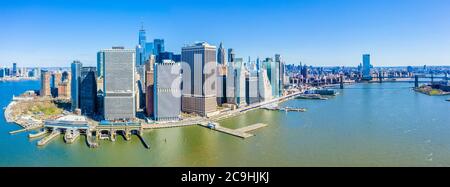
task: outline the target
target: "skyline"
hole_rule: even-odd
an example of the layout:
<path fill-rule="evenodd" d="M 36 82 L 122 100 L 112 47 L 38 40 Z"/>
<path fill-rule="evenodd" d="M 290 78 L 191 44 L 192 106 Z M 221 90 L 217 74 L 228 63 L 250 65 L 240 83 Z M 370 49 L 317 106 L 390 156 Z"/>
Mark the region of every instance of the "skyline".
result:
<path fill-rule="evenodd" d="M 146 30 L 148 39 L 161 38 L 165 40 L 166 50 L 180 53 L 183 46 L 197 41 L 205 41 L 217 46 L 222 42 L 225 48 L 233 48 L 237 56 L 246 59 L 250 56 L 254 59 L 258 56 L 262 58 L 280 53 L 287 64 L 300 63 L 316 66 L 356 66 L 362 62 L 361 54 L 370 53 L 373 66 L 397 66 L 450 65 L 450 26 L 446 23 L 450 22 L 450 2 L 437 0 L 429 1 L 420 0 L 378 1 L 371 0 L 361 1 L 350 0 L 338 1 L 322 0 L 288 1 L 213 1 L 200 0 L 187 2 L 174 0 L 166 1 L 128 2 L 108 1 L 70 1 L 41 1 L 0 2 L 0 25 L 5 29 L 0 30 L 0 66 L 9 66 L 15 61 L 19 66 L 68 67 L 73 60 L 78 60 L 89 66 L 96 66 L 96 54 L 99 50 L 119 45 L 132 49 L 138 44 L 138 32 L 142 21 Z M 205 19 L 199 23 L 194 20 Z"/>

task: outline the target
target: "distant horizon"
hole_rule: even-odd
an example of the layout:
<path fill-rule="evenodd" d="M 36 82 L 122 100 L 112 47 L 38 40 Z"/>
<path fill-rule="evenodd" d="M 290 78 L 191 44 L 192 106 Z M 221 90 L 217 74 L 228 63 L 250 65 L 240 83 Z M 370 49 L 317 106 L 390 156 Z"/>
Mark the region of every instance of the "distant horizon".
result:
<path fill-rule="evenodd" d="M 52 67 L 69 66 L 73 60 L 78 60 L 89 66 L 96 66 L 96 53 L 102 49 L 118 46 L 134 49 L 138 42 L 138 33 L 142 22 L 147 32 L 147 39 L 164 38 L 166 51 L 180 53 L 182 45 L 199 41 L 204 41 L 217 46 L 223 41 L 225 48 L 234 48 L 237 57 L 265 58 L 280 54 L 287 64 L 304 64 L 320 67 L 356 67 L 362 60 L 362 54 L 371 54 L 371 62 L 374 67 L 422 66 L 450 66 L 450 1 L 425 0 L 342 0 L 338 1 L 328 0 L 287 0 L 283 1 L 267 0 L 226 1 L 216 0 L 193 0 L 187 1 L 167 0 L 135 1 L 131 2 L 98 0 L 60 1 L 51 0 L 33 1 L 32 0 L 0 2 L 0 42 L 0 67 L 11 66 L 14 61 L 21 66 L 33 66 Z"/>

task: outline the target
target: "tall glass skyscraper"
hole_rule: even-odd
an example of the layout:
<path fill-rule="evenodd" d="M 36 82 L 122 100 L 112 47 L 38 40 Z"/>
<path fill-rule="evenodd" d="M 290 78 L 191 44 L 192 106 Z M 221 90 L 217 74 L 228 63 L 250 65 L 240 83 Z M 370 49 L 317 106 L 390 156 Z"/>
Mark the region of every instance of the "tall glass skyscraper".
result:
<path fill-rule="evenodd" d="M 363 79 L 366 80 L 370 80 L 372 79 L 371 74 L 371 69 L 372 67 L 370 63 L 370 54 L 363 54 L 363 65 L 362 69 Z"/>
<path fill-rule="evenodd" d="M 97 79 L 96 68 L 94 67 L 82 67 L 81 69 L 80 86 L 79 90 L 80 100 L 79 102 L 81 111 L 83 114 L 91 116 L 97 112 L 96 108 L 97 86 Z"/>
<path fill-rule="evenodd" d="M 158 121 L 166 121 L 179 120 L 181 112 L 181 68 L 180 63 L 175 63 L 172 61 L 168 60 L 169 62 L 158 63 L 154 65 L 154 90 L 154 119 Z"/>
<path fill-rule="evenodd" d="M 81 106 L 79 105 L 80 97 L 79 93 L 80 87 L 80 81 L 81 73 L 82 63 L 78 61 L 73 61 L 71 65 L 71 95 L 72 107 L 72 111 L 79 108 Z"/>
<path fill-rule="evenodd" d="M 164 39 L 154 39 L 153 43 L 154 47 L 154 55 L 156 55 L 156 56 L 160 55 L 160 53 L 165 51 L 164 43 Z"/>

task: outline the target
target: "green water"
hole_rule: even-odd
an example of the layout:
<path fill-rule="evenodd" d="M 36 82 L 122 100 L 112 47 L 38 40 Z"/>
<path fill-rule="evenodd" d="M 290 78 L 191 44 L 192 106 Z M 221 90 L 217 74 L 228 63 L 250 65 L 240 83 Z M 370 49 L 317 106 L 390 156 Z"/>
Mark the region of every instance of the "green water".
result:
<path fill-rule="evenodd" d="M 292 100 L 282 104 L 288 106 L 306 107 L 308 111 L 303 113 L 297 112 L 283 112 L 259 110 L 249 112 L 244 115 L 222 121 L 221 125 L 232 128 L 236 128 L 261 122 L 270 126 L 254 131 L 255 136 L 245 140 L 197 126 L 167 129 L 150 130 L 145 132 L 144 137 L 151 145 L 151 150 L 145 149 L 137 137 L 133 136 L 132 141 L 126 141 L 120 137 L 117 142 L 100 141 L 100 146 L 94 150 L 86 147 L 84 135 L 73 144 L 64 144 L 62 137 L 41 148 L 36 146 L 37 140 L 29 140 L 26 133 L 8 135 L 9 131 L 19 128 L 15 125 L 6 123 L 2 114 L 0 121 L 0 166 L 450 166 L 450 102 L 445 101 L 446 97 L 438 96 L 432 97 L 410 91 L 411 83 L 384 83 L 382 84 L 361 84 L 350 86 L 341 91 L 339 95 L 328 100 Z M 28 89 L 37 89 L 40 85 L 35 80 L 10 83 L 0 82 L 0 103 L 1 109 L 8 104 L 13 94 L 18 94 Z"/>

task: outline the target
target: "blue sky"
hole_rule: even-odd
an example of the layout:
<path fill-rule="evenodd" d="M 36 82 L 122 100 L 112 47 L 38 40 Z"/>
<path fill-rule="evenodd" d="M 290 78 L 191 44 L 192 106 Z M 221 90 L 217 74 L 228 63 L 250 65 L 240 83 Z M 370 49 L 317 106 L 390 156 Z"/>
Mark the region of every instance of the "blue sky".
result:
<path fill-rule="evenodd" d="M 280 52 L 287 63 L 304 63 L 315 66 L 332 66 L 336 65 L 355 66 L 361 61 L 361 54 L 370 52 L 374 66 L 421 65 L 450 65 L 450 1 L 446 0 L 243 0 L 187 0 L 183 1 L 169 0 L 126 1 L 104 0 L 62 0 L 18 1 L 6 0 L 0 2 L 0 66 L 9 65 L 15 61 L 21 66 L 69 66 L 71 61 L 77 59 L 88 65 L 95 65 L 97 50 L 119 45 L 132 49 L 136 46 L 141 20 L 147 30 L 147 38 L 165 38 L 166 50 L 178 53 L 183 45 L 199 41 L 206 41 L 217 46 L 222 40 L 225 47 L 233 47 L 240 58 L 272 56 Z"/>

